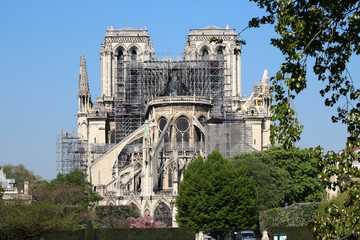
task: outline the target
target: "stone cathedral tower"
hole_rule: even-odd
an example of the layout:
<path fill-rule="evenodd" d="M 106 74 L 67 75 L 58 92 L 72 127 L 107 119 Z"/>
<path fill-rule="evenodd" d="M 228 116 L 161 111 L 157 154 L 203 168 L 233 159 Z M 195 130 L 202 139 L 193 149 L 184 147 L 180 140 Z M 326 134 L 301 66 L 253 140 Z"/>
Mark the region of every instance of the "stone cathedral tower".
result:
<path fill-rule="evenodd" d="M 248 99 L 241 94 L 241 52 L 237 42 L 237 32 L 228 26 L 222 28 L 211 26 L 200 29 L 191 29 L 187 37 L 183 58 L 179 60 L 157 58 L 147 30 L 127 27 L 115 30 L 112 25 L 107 31 L 101 47 L 101 95 L 92 105 L 87 74 L 85 56 L 80 58 L 78 128 L 79 139 L 76 152 L 83 153 L 78 156 L 83 170 L 89 175 L 89 179 L 104 199 L 100 204 L 130 205 L 142 215 L 150 215 L 170 226 L 176 226 L 174 202 L 177 194 L 177 186 L 182 179 L 187 166 L 198 156 L 205 156 L 214 150 L 220 151 L 226 158 L 240 152 L 266 149 L 269 145 L 269 129 L 271 122 L 270 108 L 272 103 L 272 96 L 269 90 L 270 85 L 266 69 L 260 82 L 254 85 L 254 91 Z M 210 43 L 211 38 L 222 39 L 221 43 Z"/>

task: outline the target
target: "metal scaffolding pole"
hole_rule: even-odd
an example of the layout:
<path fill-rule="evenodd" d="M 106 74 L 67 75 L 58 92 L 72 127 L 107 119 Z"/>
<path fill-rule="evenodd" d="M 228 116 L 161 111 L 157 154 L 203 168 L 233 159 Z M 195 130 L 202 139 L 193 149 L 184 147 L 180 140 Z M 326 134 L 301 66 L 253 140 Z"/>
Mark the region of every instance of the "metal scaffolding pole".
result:
<path fill-rule="evenodd" d="M 65 174 L 75 169 L 86 170 L 86 150 L 81 142 L 80 142 L 78 137 L 75 137 L 75 129 L 68 130 L 62 129 L 60 134 L 57 135 L 57 169 L 58 173 Z"/>
<path fill-rule="evenodd" d="M 117 63 L 117 81 L 116 79 L 117 91 L 116 98 L 114 103 L 115 133 L 115 141 L 119 142 L 136 129 L 144 122 L 146 104 L 155 97 L 171 95 L 187 95 L 211 98 L 213 104 L 212 117 L 221 118 L 225 118 L 225 110 L 229 110 L 225 107 L 225 72 L 226 62 L 223 56 L 214 55 L 216 56 L 209 56 L 203 59 L 191 60 L 176 60 L 166 59 L 164 60 L 154 59 L 146 61 L 141 61 L 141 55 L 136 59 L 126 61 L 119 59 Z M 181 93 L 169 90 L 177 87 L 182 89 Z"/>

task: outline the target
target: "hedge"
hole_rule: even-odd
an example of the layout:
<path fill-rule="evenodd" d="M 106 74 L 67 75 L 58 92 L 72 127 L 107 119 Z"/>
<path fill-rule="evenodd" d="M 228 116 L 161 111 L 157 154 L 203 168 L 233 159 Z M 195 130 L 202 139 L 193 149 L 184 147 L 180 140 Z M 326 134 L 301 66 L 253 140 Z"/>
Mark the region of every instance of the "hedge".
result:
<path fill-rule="evenodd" d="M 259 212 L 259 228 L 261 232 L 268 230 L 272 227 L 278 226 L 279 227 L 288 227 L 292 226 L 297 227 L 307 226 L 313 222 L 313 217 L 316 213 L 321 203 L 315 202 L 311 202 L 309 203 L 300 203 L 294 204 L 290 206 L 286 209 L 287 208 L 276 208 L 265 211 Z"/>
<path fill-rule="evenodd" d="M 151 240 L 191 240 L 195 239 L 195 235 L 196 233 L 195 229 L 187 228 L 145 228 L 139 229 L 131 228 L 123 228 L 121 229 L 94 229 L 95 235 L 94 239 L 99 240 L 113 240 L 111 239 L 132 240 L 142 239 Z M 42 234 L 42 235 L 32 239 L 33 240 L 61 240 L 65 239 L 72 240 L 85 240 L 85 230 L 78 230 L 80 231 L 66 232 L 55 232 Z M 24 236 L 19 235 L 14 232 L 0 232 L 0 239 L 9 240 L 21 240 L 25 239 Z"/>
<path fill-rule="evenodd" d="M 287 239 L 292 240 L 311 240 L 316 238 L 313 236 L 313 232 L 310 226 L 303 226 L 301 227 L 271 227 L 269 230 L 269 238 L 270 240 L 274 240 L 273 235 L 276 234 L 285 234 L 287 235 Z"/>

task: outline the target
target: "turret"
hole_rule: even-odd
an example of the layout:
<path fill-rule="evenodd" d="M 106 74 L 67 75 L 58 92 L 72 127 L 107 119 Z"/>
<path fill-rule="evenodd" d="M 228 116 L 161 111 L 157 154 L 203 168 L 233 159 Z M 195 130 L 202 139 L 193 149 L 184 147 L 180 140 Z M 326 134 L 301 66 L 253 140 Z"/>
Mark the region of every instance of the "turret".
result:
<path fill-rule="evenodd" d="M 271 116 L 271 109 L 273 98 L 273 97 L 270 90 L 270 83 L 267 69 L 265 69 L 263 75 L 261 83 L 262 83 L 263 90 L 263 111 L 266 115 L 267 116 Z"/>
<path fill-rule="evenodd" d="M 85 54 L 83 54 L 83 55 L 80 59 L 80 63 L 79 84 L 79 88 L 77 97 L 79 100 L 79 106 L 77 116 L 78 114 L 78 136 L 83 140 L 88 140 L 88 122 L 87 118 L 89 111 L 92 107 L 91 97 L 89 89 L 88 79 L 87 72 L 85 56 Z"/>
<path fill-rule="evenodd" d="M 85 114 L 86 114 L 91 107 L 92 106 L 91 97 L 89 89 L 88 79 L 87 72 L 85 56 L 85 54 L 83 54 L 83 55 L 80 59 L 80 64 L 79 83 L 79 89 L 77 97 L 79 100 L 79 104 L 78 115 Z"/>

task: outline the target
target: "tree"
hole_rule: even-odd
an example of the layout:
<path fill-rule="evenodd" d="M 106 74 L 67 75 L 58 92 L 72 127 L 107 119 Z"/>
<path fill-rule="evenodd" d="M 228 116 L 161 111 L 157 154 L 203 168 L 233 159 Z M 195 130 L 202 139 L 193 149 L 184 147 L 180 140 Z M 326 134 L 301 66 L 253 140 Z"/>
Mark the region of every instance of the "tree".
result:
<path fill-rule="evenodd" d="M 29 239 L 39 236 L 44 233 L 55 231 L 71 231 L 80 229 L 80 225 L 76 213 L 64 211 L 64 207 L 50 203 L 33 203 L 29 204 L 22 201 L 7 201 L 5 202 L 0 202 L 0 231 L 13 232 L 19 235 L 16 239 L 24 238 Z"/>
<path fill-rule="evenodd" d="M 338 187 L 345 196 L 342 202 L 336 201 L 330 201 L 330 202 L 325 213 L 316 217 L 314 227 L 315 232 L 318 239 L 360 239 L 360 181 L 359 183 L 360 172 L 358 168 L 353 166 L 353 161 L 358 161 L 359 157 L 353 150 L 348 148 L 337 154 L 330 152 L 325 155 L 324 156 L 320 148 L 314 150 L 321 160 L 317 163 L 322 172 L 320 177 L 324 185 L 325 185 L 330 189 L 334 190 Z M 331 179 L 336 175 L 336 180 Z"/>
<path fill-rule="evenodd" d="M 95 203 L 102 199 L 102 198 L 98 193 L 93 190 L 93 186 L 87 179 L 87 175 L 83 172 L 79 170 L 74 170 L 67 174 L 58 174 L 56 179 L 52 180 L 52 184 L 59 185 L 69 185 L 75 187 L 80 187 L 80 188 L 85 195 L 85 196 L 82 201 L 79 202 L 81 205 L 86 207 Z"/>
<path fill-rule="evenodd" d="M 250 174 L 253 178 L 258 191 L 259 201 L 259 207 L 261 210 L 278 207 L 283 207 L 285 203 L 289 204 L 303 202 L 315 202 L 321 200 L 325 193 L 325 189 L 320 183 L 318 177 L 320 173 L 316 166 L 317 161 L 312 155 L 309 149 L 292 148 L 287 150 L 281 147 L 273 147 L 265 151 L 238 154 L 233 157 L 235 166 L 246 166 Z"/>
<path fill-rule="evenodd" d="M 94 204 L 100 200 L 101 200 L 101 196 L 96 192 L 93 191 L 92 185 L 86 178 L 86 174 L 79 170 L 75 170 L 67 174 L 58 174 L 57 178 L 49 182 L 44 180 L 38 181 L 31 185 L 31 189 L 34 200 L 41 202 L 49 202 L 62 204 L 69 205 L 79 205 L 85 207 Z"/>
<path fill-rule="evenodd" d="M 72 185 L 65 183 L 55 183 L 45 181 L 38 181 L 32 184 L 32 189 L 33 199 L 40 202 L 49 202 L 67 205 L 76 205 L 78 204 L 83 205 L 87 198 L 86 194 L 80 186 Z"/>
<path fill-rule="evenodd" d="M 0 184 L 0 201 L 2 200 L 3 192 L 4 194 L 5 190 Z"/>
<path fill-rule="evenodd" d="M 271 80 L 276 103 L 273 108 L 273 116 L 274 124 L 271 128 L 271 139 L 273 143 L 277 142 L 290 149 L 294 142 L 300 139 L 300 135 L 303 127 L 297 122 L 295 109 L 292 100 L 307 87 L 307 76 L 308 58 L 314 58 L 315 62 L 311 69 L 321 82 L 326 82 L 320 93 L 325 99 L 325 105 L 331 107 L 337 107 L 337 115 L 332 117 L 332 122 L 342 122 L 347 126 L 348 136 L 345 149 L 337 154 L 331 150 L 325 154 L 319 146 L 314 151 L 319 160 L 318 166 L 322 173 L 320 177 L 323 183 L 333 189 L 340 186 L 341 191 L 347 192 L 348 196 L 345 200 L 344 208 L 316 221 L 316 229 L 321 229 L 317 234 L 318 239 L 349 239 L 360 235 L 359 219 L 360 199 L 360 181 L 354 181 L 344 184 L 346 178 L 358 178 L 360 174 L 358 170 L 353 167 L 352 162 L 358 160 L 358 155 L 354 153 L 354 147 L 360 146 L 360 105 L 359 101 L 360 89 L 347 69 L 347 64 L 350 60 L 352 55 L 360 55 L 360 23 L 359 18 L 360 2 L 353 0 L 342 1 L 330 0 L 326 1 L 316 0 L 309 1 L 303 0 L 252 0 L 261 8 L 266 9 L 268 15 L 260 18 L 254 18 L 249 23 L 249 27 L 257 27 L 261 24 L 275 23 L 275 30 L 279 37 L 271 40 L 271 44 L 278 48 L 285 56 L 285 60 L 276 75 Z M 338 232 L 335 226 L 343 219 L 347 219 L 344 231 Z M 337 181 L 331 181 L 332 176 L 337 176 Z M 334 209 L 340 209 L 335 203 Z"/>
<path fill-rule="evenodd" d="M 16 186 L 18 190 L 23 190 L 24 188 L 24 183 L 25 181 L 29 181 L 31 183 L 41 178 L 40 176 L 36 175 L 31 171 L 27 169 L 21 164 L 14 166 L 16 165 L 7 164 L 2 167 L 0 166 L 5 174 L 7 179 L 15 179 L 15 188 Z"/>
<path fill-rule="evenodd" d="M 96 206 L 94 210 L 96 214 L 97 219 L 96 217 L 97 224 L 100 224 L 100 226 L 105 226 L 108 228 L 125 228 L 130 226 L 128 219 L 130 217 L 135 218 L 133 219 L 139 218 L 139 213 L 130 206 Z"/>
<path fill-rule="evenodd" d="M 341 193 L 336 196 L 330 199 L 324 199 L 319 207 L 318 211 L 315 217 L 315 221 L 318 222 L 322 221 L 328 218 L 333 219 L 335 215 L 340 221 L 337 221 L 330 225 L 322 224 L 316 224 L 315 231 L 316 235 L 322 235 L 325 233 L 329 234 L 329 239 L 337 239 L 338 236 L 346 236 L 342 239 L 351 239 L 348 230 L 348 225 L 352 225 L 351 218 L 343 214 L 338 214 L 345 210 L 346 212 L 345 205 L 349 197 L 347 193 Z M 330 235 L 331 233 L 336 231 L 337 235 Z M 355 231 L 354 234 L 353 239 L 359 239 L 355 237 Z M 354 212 L 358 212 L 356 213 L 359 214 L 359 210 L 358 210 Z M 357 222 L 358 227 L 360 224 L 360 222 Z"/>
<path fill-rule="evenodd" d="M 331 118 L 335 122 L 341 121 L 347 125 L 351 140 L 358 139 L 360 125 L 359 121 L 360 105 L 358 101 L 360 94 L 360 90 L 356 85 L 346 67 L 351 55 L 360 53 L 360 44 L 359 1 L 352 0 L 344 1 L 338 1 L 332 0 L 328 1 L 314 0 L 310 1 L 302 0 L 291 1 L 287 0 L 250 0 L 257 3 L 260 8 L 265 8 L 268 15 L 261 18 L 254 18 L 249 23 L 249 27 L 257 27 L 261 24 L 268 23 L 276 23 L 274 28 L 279 37 L 271 39 L 271 44 L 278 48 L 285 55 L 285 60 L 276 75 L 271 79 L 275 96 L 274 114 L 273 118 L 276 122 L 272 128 L 272 140 L 282 142 L 286 148 L 290 146 L 299 139 L 302 128 L 298 123 L 292 101 L 308 85 L 306 76 L 308 64 L 308 58 L 315 58 L 315 63 L 312 67 L 313 72 L 318 76 L 318 81 L 327 82 L 324 89 L 319 92 L 325 98 L 325 105 L 332 107 L 344 98 L 345 104 L 337 107 L 338 115 Z"/>
<path fill-rule="evenodd" d="M 258 207 L 260 211 L 268 209 L 277 207 L 284 206 L 285 202 L 285 197 L 289 194 L 290 190 L 287 188 L 290 182 L 291 176 L 287 171 L 273 165 L 270 160 L 267 160 L 272 157 L 266 152 L 254 152 L 250 153 L 244 153 L 233 156 L 235 167 L 239 167 L 244 166 L 248 169 L 249 175 L 253 177 L 256 187 L 258 194 Z M 264 159 L 267 159 L 266 163 Z"/>
<path fill-rule="evenodd" d="M 175 203 L 178 210 L 177 220 L 181 226 L 192 227 L 205 232 L 209 233 L 214 236 L 226 230 L 235 229 L 254 229 L 256 225 L 258 213 L 257 212 L 257 195 L 255 185 L 253 179 L 249 176 L 246 167 L 235 168 L 232 162 L 223 158 L 219 152 L 213 152 L 204 161 L 200 156 L 189 165 L 184 174 L 184 179 L 180 184 L 178 190 L 178 195 Z"/>

